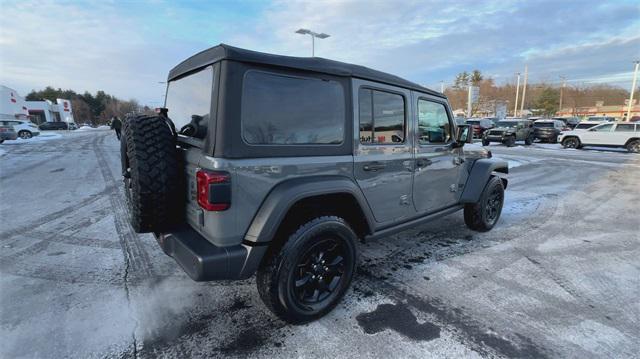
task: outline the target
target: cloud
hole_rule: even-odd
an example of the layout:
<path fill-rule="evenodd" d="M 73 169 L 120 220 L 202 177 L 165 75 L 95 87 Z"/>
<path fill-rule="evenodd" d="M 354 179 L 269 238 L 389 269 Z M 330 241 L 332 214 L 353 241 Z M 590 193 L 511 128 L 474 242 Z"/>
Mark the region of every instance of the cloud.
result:
<path fill-rule="evenodd" d="M 624 80 L 633 60 L 640 58 L 640 7 L 632 1 L 603 2 L 594 0 L 576 1 L 462 1 L 458 2 L 422 1 L 353 1 L 347 0 L 254 2 L 197 2 L 175 3 L 158 0 L 150 2 L 88 2 L 52 3 L 18 2 L 9 6 L 3 5 L 4 14 L 0 28 L 0 83 L 16 88 L 21 93 L 48 85 L 91 91 L 101 89 L 123 98 L 135 98 L 144 103 L 158 104 L 163 91 L 160 83 L 173 66 L 192 54 L 221 42 L 261 51 L 297 56 L 310 56 L 311 38 L 293 33 L 300 27 L 331 34 L 331 38 L 316 41 L 316 56 L 357 63 L 402 76 L 413 81 L 439 87 L 440 79 L 450 83 L 458 71 L 479 69 L 501 81 L 510 81 L 515 71 L 522 71 L 525 63 L 529 64 L 532 80 L 554 81 L 560 75 L 587 81 L 610 81 L 628 87 L 631 79 Z"/>

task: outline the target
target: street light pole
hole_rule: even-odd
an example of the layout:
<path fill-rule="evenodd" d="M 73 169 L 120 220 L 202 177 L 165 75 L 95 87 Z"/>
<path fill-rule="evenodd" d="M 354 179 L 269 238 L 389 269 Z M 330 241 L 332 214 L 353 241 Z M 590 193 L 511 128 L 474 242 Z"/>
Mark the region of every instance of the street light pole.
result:
<path fill-rule="evenodd" d="M 439 92 L 444 93 L 444 81 L 440 81 L 440 86 L 441 84 L 440 88 L 441 86 L 441 91 Z"/>
<path fill-rule="evenodd" d="M 516 96 L 514 106 L 514 117 L 517 117 L 517 110 L 519 94 L 520 78 L 520 72 L 516 73 L 517 77 L 516 94 Z"/>
<path fill-rule="evenodd" d="M 520 114 L 522 117 L 524 106 L 525 100 L 526 90 L 528 75 L 528 65 L 525 65 L 524 81 L 523 86 L 522 96 L 521 103 Z"/>
<path fill-rule="evenodd" d="M 563 99 L 563 92 L 564 88 L 566 85 L 566 79 L 564 76 L 560 76 L 560 78 L 562 81 L 560 92 L 559 107 L 558 111 L 560 112 L 562 111 Z"/>
<path fill-rule="evenodd" d="M 634 92 L 635 90 L 638 71 L 640 65 L 640 61 L 635 61 L 635 66 L 634 73 L 630 95 L 627 111 L 626 122 L 630 121 L 631 115 L 631 111 L 633 103 Z"/>
<path fill-rule="evenodd" d="M 317 33 L 310 30 L 301 28 L 294 32 L 303 35 L 310 35 L 312 38 L 312 57 L 315 57 L 315 38 L 324 39 L 329 37 L 331 36 L 325 33 Z"/>

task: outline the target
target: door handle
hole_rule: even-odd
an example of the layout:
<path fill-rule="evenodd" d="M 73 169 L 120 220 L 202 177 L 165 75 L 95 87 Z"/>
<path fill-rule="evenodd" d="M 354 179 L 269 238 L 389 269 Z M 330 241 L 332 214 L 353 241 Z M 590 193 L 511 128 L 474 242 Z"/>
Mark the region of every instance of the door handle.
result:
<path fill-rule="evenodd" d="M 386 168 L 386 165 L 378 162 L 373 162 L 364 165 L 363 168 L 364 171 L 377 171 Z"/>
<path fill-rule="evenodd" d="M 433 163 L 431 160 L 425 158 L 421 158 L 416 160 L 416 167 L 419 168 L 427 167 Z"/>

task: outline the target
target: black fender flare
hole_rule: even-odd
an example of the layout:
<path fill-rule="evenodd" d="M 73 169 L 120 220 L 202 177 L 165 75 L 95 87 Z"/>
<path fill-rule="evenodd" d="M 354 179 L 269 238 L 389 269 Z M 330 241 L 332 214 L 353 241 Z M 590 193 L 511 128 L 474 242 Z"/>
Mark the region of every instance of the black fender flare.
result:
<path fill-rule="evenodd" d="M 375 220 L 362 192 L 357 184 L 349 178 L 341 176 L 318 176 L 314 177 L 297 178 L 285 181 L 276 185 L 263 202 L 253 219 L 244 237 L 244 242 L 259 244 L 270 242 L 288 211 L 297 202 L 306 198 L 322 195 L 344 193 L 353 196 L 356 200 L 365 217 L 369 232 L 373 231 Z"/>
<path fill-rule="evenodd" d="M 488 180 L 493 176 L 498 176 L 502 179 L 506 189 L 507 180 L 505 175 L 509 173 L 508 162 L 491 159 L 480 159 L 475 161 L 471 169 L 462 194 L 460 198 L 460 203 L 477 203 Z"/>

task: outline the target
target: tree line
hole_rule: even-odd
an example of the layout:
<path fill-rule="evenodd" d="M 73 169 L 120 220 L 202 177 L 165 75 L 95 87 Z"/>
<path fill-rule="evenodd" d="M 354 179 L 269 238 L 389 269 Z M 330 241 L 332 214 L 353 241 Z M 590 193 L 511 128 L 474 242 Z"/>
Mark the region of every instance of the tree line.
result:
<path fill-rule="evenodd" d="M 75 122 L 80 123 L 87 122 L 96 125 L 104 124 L 115 116 L 122 118 L 128 113 L 135 112 L 148 112 L 152 110 L 149 107 L 140 105 L 135 99 L 126 100 L 122 100 L 101 90 L 97 91 L 94 95 L 87 91 L 81 94 L 69 89 L 64 90 L 47 86 L 44 90 L 33 90 L 24 98 L 29 101 L 36 101 L 49 100 L 55 103 L 56 99 L 67 99 L 71 101 Z"/>
<path fill-rule="evenodd" d="M 457 75 L 453 85 L 444 89 L 453 109 L 467 109 L 468 85 L 478 86 L 480 90 L 479 102 L 472 106 L 472 112 L 479 112 L 483 109 L 490 108 L 496 100 L 506 102 L 508 114 L 513 115 L 516 93 L 516 84 L 511 82 L 498 86 L 492 78 L 483 76 L 479 69 L 471 72 L 462 72 Z M 562 90 L 562 109 L 571 109 L 575 115 L 580 116 L 578 108 L 582 107 L 595 106 L 597 102 L 601 102 L 605 105 L 623 105 L 630 95 L 628 90 L 606 84 L 586 85 L 566 85 Z M 553 116 L 559 109 L 561 88 L 559 84 L 540 82 L 527 85 L 526 94 L 523 109 L 532 111 L 534 115 Z M 518 111 L 522 100 L 522 81 L 520 87 Z"/>

